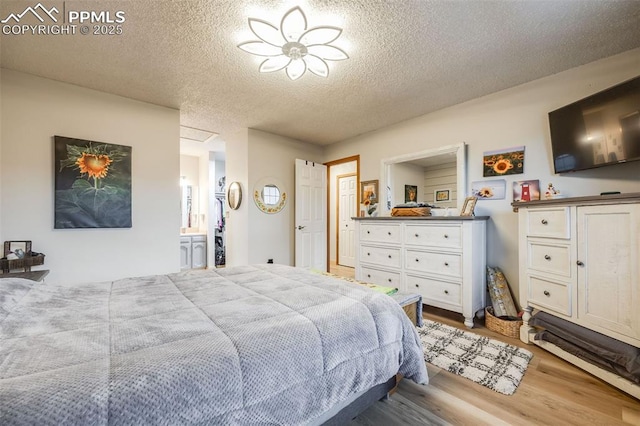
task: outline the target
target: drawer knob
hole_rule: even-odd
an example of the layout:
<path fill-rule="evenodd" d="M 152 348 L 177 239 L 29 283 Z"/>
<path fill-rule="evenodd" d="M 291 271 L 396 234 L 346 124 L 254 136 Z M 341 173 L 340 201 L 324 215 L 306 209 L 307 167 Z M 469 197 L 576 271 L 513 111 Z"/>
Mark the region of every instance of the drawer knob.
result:
<path fill-rule="evenodd" d="M 388 232 L 388 235 L 391 236 L 391 232 Z"/>
<path fill-rule="evenodd" d="M 549 222 L 545 219 L 542 219 L 541 222 L 543 225 L 547 225 L 548 223 Z"/>
<path fill-rule="evenodd" d="M 443 264 L 448 267 L 450 265 L 448 264 L 450 263 L 446 262 Z"/>
<path fill-rule="evenodd" d="M 447 239 L 448 239 L 448 234 L 444 234 L 444 238 Z"/>
<path fill-rule="evenodd" d="M 544 295 L 548 297 L 550 296 L 550 292 L 546 290 L 543 292 Z"/>
<path fill-rule="evenodd" d="M 417 258 L 414 260 L 417 262 L 419 262 L 419 259 Z"/>
<path fill-rule="evenodd" d="M 367 231 L 367 234 L 370 234 L 370 231 Z"/>
<path fill-rule="evenodd" d="M 584 266 L 584 263 L 581 261 L 579 260 L 576 262 L 578 266 Z"/>
<path fill-rule="evenodd" d="M 419 236 L 419 234 L 416 233 L 415 236 L 417 239 Z"/>
<path fill-rule="evenodd" d="M 367 256 L 370 256 L 370 253 L 367 253 Z"/>
<path fill-rule="evenodd" d="M 545 254 L 544 259 L 548 261 L 551 260 L 551 256 L 547 255 L 546 256 Z"/>
<path fill-rule="evenodd" d="M 444 294 L 448 294 L 447 295 L 449 294 L 448 290 L 444 290 Z"/>
<path fill-rule="evenodd" d="M 390 259 L 393 257 L 390 255 L 388 255 L 388 258 Z"/>
<path fill-rule="evenodd" d="M 418 288 L 419 288 L 419 284 L 415 284 L 415 287 Z"/>
<path fill-rule="evenodd" d="M 388 282 L 390 282 L 391 284 L 392 280 L 391 277 L 390 279 L 389 277 Z"/>
<path fill-rule="evenodd" d="M 369 274 L 366 275 L 368 276 L 366 277 L 371 278 L 371 275 Z"/>

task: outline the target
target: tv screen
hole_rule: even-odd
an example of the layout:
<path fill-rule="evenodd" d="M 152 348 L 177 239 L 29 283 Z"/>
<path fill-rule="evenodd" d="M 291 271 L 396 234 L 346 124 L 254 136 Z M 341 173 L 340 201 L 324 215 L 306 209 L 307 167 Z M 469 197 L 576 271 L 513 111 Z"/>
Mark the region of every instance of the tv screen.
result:
<path fill-rule="evenodd" d="M 636 160 L 640 160 L 640 76 L 548 113 L 555 173 L 560 173 L 587 169 Z"/>

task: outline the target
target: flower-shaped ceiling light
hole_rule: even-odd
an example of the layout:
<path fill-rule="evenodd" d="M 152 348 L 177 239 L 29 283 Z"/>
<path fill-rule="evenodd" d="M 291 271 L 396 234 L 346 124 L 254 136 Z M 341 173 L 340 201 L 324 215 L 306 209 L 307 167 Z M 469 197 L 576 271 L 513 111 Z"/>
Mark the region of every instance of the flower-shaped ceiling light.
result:
<path fill-rule="evenodd" d="M 260 65 L 259 72 L 273 72 L 285 69 L 288 76 L 292 81 L 299 78 L 308 70 L 317 76 L 328 77 L 329 69 L 327 62 L 348 59 L 348 55 L 342 50 L 328 44 L 338 39 L 343 29 L 331 26 L 321 26 L 308 29 L 306 17 L 300 7 L 295 7 L 286 13 L 282 19 L 280 28 L 260 19 L 248 18 L 250 30 L 261 40 L 244 42 L 238 45 L 240 49 L 255 55 L 267 57 Z"/>

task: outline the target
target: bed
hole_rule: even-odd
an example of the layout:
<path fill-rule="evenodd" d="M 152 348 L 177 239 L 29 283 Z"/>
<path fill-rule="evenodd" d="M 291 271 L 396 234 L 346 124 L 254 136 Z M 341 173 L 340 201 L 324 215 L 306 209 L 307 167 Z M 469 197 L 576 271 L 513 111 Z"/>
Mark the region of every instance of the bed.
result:
<path fill-rule="evenodd" d="M 418 333 L 398 304 L 389 297 L 356 284 L 282 265 L 254 265 L 74 285 L 38 283 L 20 279 L 0 280 L 0 424 L 83 424 L 321 424 L 349 412 L 350 407 L 384 393 L 397 373 L 420 384 L 429 382 Z"/>

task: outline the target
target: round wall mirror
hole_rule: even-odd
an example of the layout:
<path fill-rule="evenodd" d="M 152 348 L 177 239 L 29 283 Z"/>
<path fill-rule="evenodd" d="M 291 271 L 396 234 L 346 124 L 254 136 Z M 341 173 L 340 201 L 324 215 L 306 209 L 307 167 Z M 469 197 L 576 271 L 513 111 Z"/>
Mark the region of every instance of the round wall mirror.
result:
<path fill-rule="evenodd" d="M 267 177 L 259 180 L 254 187 L 254 200 L 258 208 L 262 211 L 269 214 L 277 213 L 283 209 L 286 203 L 287 195 L 283 188 L 282 184 L 278 179 L 271 177 Z"/>
<path fill-rule="evenodd" d="M 239 182 L 232 182 L 228 188 L 227 197 L 228 203 L 230 208 L 234 210 L 238 209 L 241 203 L 242 197 L 242 193 L 241 186 Z"/>

